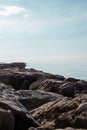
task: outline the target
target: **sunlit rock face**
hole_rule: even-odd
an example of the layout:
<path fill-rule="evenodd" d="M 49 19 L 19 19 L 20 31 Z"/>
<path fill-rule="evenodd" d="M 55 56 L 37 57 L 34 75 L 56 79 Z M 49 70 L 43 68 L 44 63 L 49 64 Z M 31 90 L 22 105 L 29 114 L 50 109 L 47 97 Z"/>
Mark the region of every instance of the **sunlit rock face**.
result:
<path fill-rule="evenodd" d="M 26 64 L 24 63 L 18 62 L 16 63 L 12 63 L 8 64 L 6 63 L 0 64 L 0 130 L 64 130 L 86 130 L 87 128 L 87 82 L 83 80 L 70 77 L 71 78 L 66 78 L 63 76 L 59 75 L 55 75 L 41 71 L 30 68 L 30 69 L 26 68 Z"/>

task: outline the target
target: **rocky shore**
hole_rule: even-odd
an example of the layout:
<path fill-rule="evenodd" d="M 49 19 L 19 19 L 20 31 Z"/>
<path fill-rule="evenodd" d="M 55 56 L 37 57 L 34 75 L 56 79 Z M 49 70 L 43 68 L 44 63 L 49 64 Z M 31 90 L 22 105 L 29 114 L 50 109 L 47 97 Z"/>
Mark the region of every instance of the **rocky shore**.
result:
<path fill-rule="evenodd" d="M 18 62 L 20 63 L 12 63 L 6 64 L 4 63 L 0 64 L 0 130 L 87 130 L 87 82 L 83 80 L 79 79 L 71 78 L 66 78 L 63 76 L 59 75 L 55 75 L 41 71 L 38 71 L 34 69 L 30 68 L 31 69 L 26 69 L 26 63 L 22 63 Z"/>

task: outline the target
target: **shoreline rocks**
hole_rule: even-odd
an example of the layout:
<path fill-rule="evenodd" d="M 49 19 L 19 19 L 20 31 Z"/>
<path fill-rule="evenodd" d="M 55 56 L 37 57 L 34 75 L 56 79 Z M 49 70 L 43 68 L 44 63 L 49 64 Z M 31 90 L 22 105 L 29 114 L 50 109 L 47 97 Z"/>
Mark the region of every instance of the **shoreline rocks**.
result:
<path fill-rule="evenodd" d="M 19 63 L 12 63 L 8 64 L 6 63 L 0 64 L 0 130 L 64 130 L 83 130 L 87 129 L 87 81 L 81 80 L 82 79 L 77 79 L 70 77 L 71 78 L 66 78 L 63 76 L 59 75 L 55 75 L 41 71 L 36 70 L 31 68 L 30 69 L 26 68 L 26 64 L 21 62 L 17 62 Z M 5 126 L 4 124 L 3 122 L 5 122 Z"/>
<path fill-rule="evenodd" d="M 14 96 L 29 110 L 31 110 L 36 108 L 48 102 L 56 100 L 62 100 L 63 98 L 67 98 L 59 94 L 48 92 L 43 91 L 39 90 L 20 90 L 15 92 L 14 91 Z"/>

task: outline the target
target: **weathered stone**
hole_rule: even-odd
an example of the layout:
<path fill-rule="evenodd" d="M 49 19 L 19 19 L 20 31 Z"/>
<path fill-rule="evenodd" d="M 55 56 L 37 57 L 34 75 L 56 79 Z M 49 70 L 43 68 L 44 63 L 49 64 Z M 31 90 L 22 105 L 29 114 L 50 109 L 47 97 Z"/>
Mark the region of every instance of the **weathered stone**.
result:
<path fill-rule="evenodd" d="M 36 89 L 43 90 L 49 92 L 53 92 L 58 93 L 59 89 L 59 87 L 62 83 L 62 81 L 61 80 L 51 79 L 46 79 L 42 80 L 39 80 L 32 84 L 31 83 L 30 89 Z"/>
<path fill-rule="evenodd" d="M 66 128 L 62 129 L 53 129 L 56 130 L 87 130 L 85 129 L 81 129 L 83 128 L 79 129 L 68 127 Z"/>
<path fill-rule="evenodd" d="M 25 62 L 24 64 L 16 63 L 13 63 L 9 64 L 4 64 L 0 65 L 0 82 L 4 82 L 0 84 L 0 130 L 31 130 L 53 130 L 57 129 L 62 130 L 62 129 L 69 130 L 80 130 L 87 129 L 87 83 L 86 81 L 72 78 L 67 78 L 66 80 L 63 76 L 59 75 L 55 75 L 41 71 L 36 70 L 31 68 L 32 69 L 26 69 L 25 66 Z M 12 120 L 11 124 L 9 124 L 9 120 Z M 6 123 L 5 117 L 8 119 Z M 31 110 L 30 112 L 27 110 Z M 5 125 L 3 125 L 4 123 L 5 121 Z M 38 123 L 39 121 L 40 125 Z"/>
<path fill-rule="evenodd" d="M 60 101 L 57 101 L 59 100 L 53 101 L 43 105 L 40 107 L 36 109 L 31 111 L 32 114 L 35 119 L 42 125 L 50 126 L 54 128 L 60 128 L 69 127 L 67 126 L 71 127 L 72 125 L 72 121 L 74 117 L 75 111 L 78 106 L 78 103 L 74 101 L 73 102 L 70 100 L 64 99 Z M 74 113 L 72 114 L 69 113 L 72 111 L 74 111 Z M 73 115 L 73 118 L 72 117 Z"/>
<path fill-rule="evenodd" d="M 81 103 L 76 110 L 76 112 L 80 113 L 81 112 L 87 112 L 87 102 L 83 103 Z"/>
<path fill-rule="evenodd" d="M 0 69 L 13 68 L 25 69 L 26 65 L 25 63 L 21 62 L 15 62 L 13 63 L 4 63 L 0 64 Z"/>
<path fill-rule="evenodd" d="M 33 116 L 41 125 L 41 126 L 45 126 L 52 127 L 54 129 L 63 128 L 63 129 L 67 127 L 71 127 L 72 129 L 76 128 L 87 129 L 87 113 L 86 111 L 82 111 L 79 115 L 79 113 L 77 113 L 77 111 L 79 107 L 78 107 L 83 99 L 84 97 L 81 98 L 79 94 L 78 96 L 73 99 L 64 99 L 60 101 L 56 100 L 57 101 L 53 101 L 43 105 L 38 108 L 31 111 L 31 112 Z M 87 99 L 87 95 L 85 94 L 86 95 L 86 99 Z M 85 100 L 83 101 L 85 102 Z M 83 103 L 85 104 L 87 103 Z"/>
<path fill-rule="evenodd" d="M 53 128 L 49 126 L 50 127 L 43 126 L 36 128 L 32 127 L 27 130 L 53 130 Z"/>
<path fill-rule="evenodd" d="M 65 78 L 64 82 L 75 82 L 79 81 L 79 79 L 71 78 Z"/>
<path fill-rule="evenodd" d="M 41 72 L 43 71 L 39 71 L 32 69 L 34 70 L 30 69 L 25 69 L 25 63 L 13 63 L 9 64 L 1 64 L 1 68 L 2 68 L 4 69 L 0 69 L 0 82 L 4 82 L 3 83 L 11 85 L 15 90 L 24 89 L 29 89 L 30 85 L 34 82 L 41 79 L 48 79 L 46 78 L 51 79 L 62 80 L 63 82 L 64 78 L 64 77 L 59 75 L 55 75 L 47 73 Z"/>
<path fill-rule="evenodd" d="M 76 82 L 67 82 L 62 84 L 59 88 L 59 93 L 65 96 L 72 97 L 74 97 L 76 93 L 81 93 L 83 91 L 87 91 L 87 82 L 85 81 L 80 80 Z"/>
<path fill-rule="evenodd" d="M 14 130 L 26 130 L 30 127 L 35 126 L 35 127 L 40 125 L 35 121 L 31 115 L 23 105 L 15 98 L 13 94 L 15 90 L 10 86 L 8 85 L 6 85 L 2 83 L 0 83 L 0 108 L 7 110 L 10 110 L 12 112 L 14 119 L 15 124 L 14 125 Z M 8 118 L 6 119 L 5 120 L 5 121 L 9 119 Z M 2 128 L 2 124 L 0 127 Z M 6 129 L 6 126 L 5 127 Z"/>
<path fill-rule="evenodd" d="M 77 128 L 83 128 L 87 129 L 87 115 L 86 113 L 86 117 L 82 115 L 80 115 L 76 116 L 73 122 L 73 126 Z"/>
<path fill-rule="evenodd" d="M 0 107 L 0 130 L 14 130 L 14 118 L 12 112 L 9 110 L 1 109 Z"/>
<path fill-rule="evenodd" d="M 14 94 L 15 97 L 29 110 L 35 109 L 36 108 L 50 101 L 56 100 L 59 99 L 57 100 L 62 100 L 64 97 L 62 95 L 54 93 L 42 91 L 40 90 L 18 90 L 20 91 L 16 91 Z"/>
<path fill-rule="evenodd" d="M 65 96 L 72 97 L 74 97 L 74 93 L 76 89 L 76 84 L 74 83 L 69 82 L 62 84 L 59 88 L 59 93 Z"/>
<path fill-rule="evenodd" d="M 40 127 L 36 128 L 33 127 L 28 129 L 29 130 L 87 130 L 85 129 L 81 129 L 83 128 L 78 129 L 70 127 L 64 128 L 54 129 L 47 127 Z"/>

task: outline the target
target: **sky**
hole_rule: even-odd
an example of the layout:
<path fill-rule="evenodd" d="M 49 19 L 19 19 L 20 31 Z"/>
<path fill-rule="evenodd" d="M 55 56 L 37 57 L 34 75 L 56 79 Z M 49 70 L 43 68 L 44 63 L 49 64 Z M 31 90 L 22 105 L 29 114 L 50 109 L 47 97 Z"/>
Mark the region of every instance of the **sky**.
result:
<path fill-rule="evenodd" d="M 55 69 L 60 68 L 60 69 L 66 67 L 66 69 L 72 67 L 76 69 L 80 69 L 83 70 L 84 66 L 87 71 L 86 65 L 87 67 L 87 0 L 0 0 L 0 62 L 16 62 L 20 61 L 25 62 L 30 66 L 33 67 L 47 71 L 52 71 L 53 73 Z"/>

